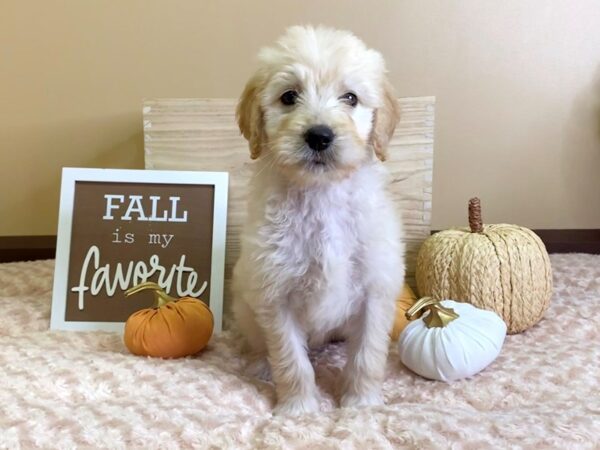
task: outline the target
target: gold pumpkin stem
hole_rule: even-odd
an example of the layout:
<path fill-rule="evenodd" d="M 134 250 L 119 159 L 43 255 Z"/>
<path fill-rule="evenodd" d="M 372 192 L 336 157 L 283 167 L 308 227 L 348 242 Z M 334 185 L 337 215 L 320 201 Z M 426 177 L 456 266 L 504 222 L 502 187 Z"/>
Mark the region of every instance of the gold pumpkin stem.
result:
<path fill-rule="evenodd" d="M 132 287 L 125 292 L 126 297 L 136 294 L 142 291 L 152 289 L 155 296 L 155 301 L 154 308 L 159 308 L 172 301 L 176 301 L 176 298 L 168 295 L 157 283 L 151 282 L 145 282 Z"/>
<path fill-rule="evenodd" d="M 483 224 L 481 214 L 481 203 L 479 198 L 475 197 L 469 200 L 468 211 L 468 217 L 470 229 L 472 233 L 479 233 L 483 232 Z"/>
<path fill-rule="evenodd" d="M 416 302 L 406 311 L 405 316 L 408 320 L 413 320 L 416 316 L 422 312 L 422 310 L 435 303 L 438 301 L 430 297 L 423 297 Z"/>
<path fill-rule="evenodd" d="M 416 302 L 405 314 L 406 318 L 409 320 L 413 320 L 423 309 L 427 308 L 429 312 L 429 316 L 425 317 L 424 321 L 428 328 L 440 327 L 445 327 L 451 322 L 459 317 L 459 316 L 453 309 L 442 306 L 439 301 L 434 299 L 431 297 L 424 297 Z"/>

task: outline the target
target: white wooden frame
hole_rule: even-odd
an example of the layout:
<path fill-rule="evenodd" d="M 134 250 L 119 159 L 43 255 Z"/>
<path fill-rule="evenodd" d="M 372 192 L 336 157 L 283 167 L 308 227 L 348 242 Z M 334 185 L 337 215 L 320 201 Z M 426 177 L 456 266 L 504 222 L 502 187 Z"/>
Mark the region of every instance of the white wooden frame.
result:
<path fill-rule="evenodd" d="M 123 332 L 124 323 L 114 322 L 65 321 L 68 275 L 75 187 L 76 181 L 97 181 L 131 183 L 154 183 L 175 184 L 214 185 L 214 202 L 211 268 L 211 284 L 209 304 L 214 316 L 215 332 L 220 332 L 222 327 L 224 275 L 228 188 L 229 177 L 227 172 L 166 171 L 162 170 L 88 169 L 84 168 L 63 168 L 62 175 L 54 281 L 50 329 L 79 331 L 88 330 L 99 330 Z"/>

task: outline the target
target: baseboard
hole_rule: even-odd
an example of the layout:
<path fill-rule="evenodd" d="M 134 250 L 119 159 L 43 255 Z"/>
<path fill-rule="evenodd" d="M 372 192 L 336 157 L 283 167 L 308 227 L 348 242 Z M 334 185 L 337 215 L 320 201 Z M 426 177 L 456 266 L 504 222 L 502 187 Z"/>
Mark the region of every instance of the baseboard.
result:
<path fill-rule="evenodd" d="M 579 253 L 600 254 L 600 229 L 543 229 L 541 230 L 534 230 L 543 241 L 549 253 Z"/>
<path fill-rule="evenodd" d="M 600 229 L 542 229 L 534 231 L 543 241 L 549 253 L 579 253 L 600 254 Z M 56 245 L 56 236 L 50 235 L 46 236 L 8 236 L 0 237 L 0 262 L 12 262 L 45 259 L 51 259 L 55 257 Z"/>
<path fill-rule="evenodd" d="M 56 250 L 56 236 L 49 235 L 47 236 L 0 236 L 0 262 L 10 262 L 34 260 L 45 259 L 54 259 Z"/>

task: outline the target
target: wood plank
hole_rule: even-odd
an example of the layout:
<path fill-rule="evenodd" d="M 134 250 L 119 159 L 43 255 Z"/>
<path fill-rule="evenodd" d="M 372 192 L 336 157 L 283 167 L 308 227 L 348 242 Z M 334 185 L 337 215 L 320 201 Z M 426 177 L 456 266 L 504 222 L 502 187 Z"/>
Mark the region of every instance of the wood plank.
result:
<path fill-rule="evenodd" d="M 246 214 L 246 187 L 252 171 L 253 162 L 249 158 L 247 142 L 241 136 L 235 120 L 236 99 L 149 99 L 144 102 L 143 113 L 146 169 L 226 171 L 230 173 L 229 203 L 225 275 L 225 306 L 230 302 L 230 282 L 232 269 L 240 250 L 239 237 Z M 402 111 L 401 119 L 389 146 L 390 159 L 385 163 L 390 173 L 390 193 L 403 219 L 407 252 L 407 281 L 414 286 L 414 259 L 420 243 L 430 234 L 435 102 L 435 97 L 415 97 L 399 99 Z"/>

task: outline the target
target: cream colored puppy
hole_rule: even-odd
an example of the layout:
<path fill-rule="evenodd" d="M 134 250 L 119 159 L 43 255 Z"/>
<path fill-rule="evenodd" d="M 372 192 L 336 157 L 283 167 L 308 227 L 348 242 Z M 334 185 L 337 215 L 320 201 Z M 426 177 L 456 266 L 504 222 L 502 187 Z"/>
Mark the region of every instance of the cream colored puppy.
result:
<path fill-rule="evenodd" d="M 399 117 L 397 102 L 385 77 L 384 60 L 379 53 L 368 48 L 351 33 L 326 28 L 291 27 L 273 48 L 264 48 L 259 54 L 260 67 L 248 83 L 239 102 L 237 113 L 240 130 L 249 142 L 252 159 L 258 159 L 250 186 L 247 224 L 243 230 L 241 256 L 234 269 L 234 311 L 237 324 L 255 358 L 255 370 L 268 360 L 278 399 L 276 412 L 296 414 L 318 410 L 318 392 L 307 348 L 320 345 L 335 337 L 347 340 L 347 361 L 343 374 L 342 407 L 382 404 L 381 384 L 383 380 L 396 297 L 403 282 L 403 247 L 400 241 L 401 230 L 394 206 L 386 192 L 386 173 L 380 161 L 385 159 L 387 145 Z"/>

